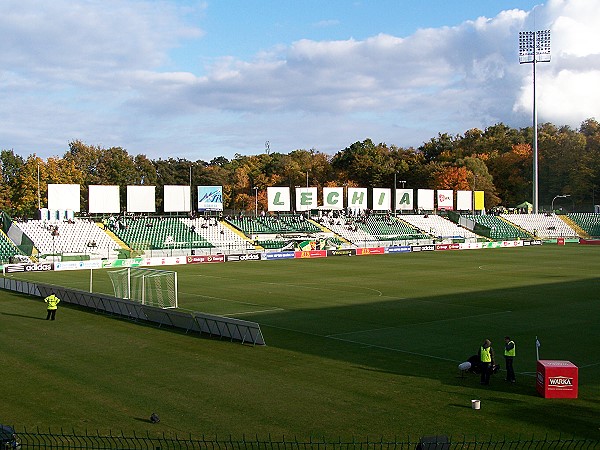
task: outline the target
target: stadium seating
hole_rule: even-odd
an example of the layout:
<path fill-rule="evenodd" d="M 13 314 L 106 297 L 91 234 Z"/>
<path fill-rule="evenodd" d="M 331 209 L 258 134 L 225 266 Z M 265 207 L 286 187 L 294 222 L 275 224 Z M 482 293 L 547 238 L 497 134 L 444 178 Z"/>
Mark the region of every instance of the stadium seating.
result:
<path fill-rule="evenodd" d="M 344 239 L 356 245 L 383 246 L 402 244 L 412 240 L 427 239 L 430 237 L 407 223 L 387 214 L 372 214 L 346 215 L 343 211 L 336 214 L 324 215 L 314 220 Z"/>
<path fill-rule="evenodd" d="M 244 238 L 222 223 L 215 218 L 205 217 L 198 217 L 193 219 L 187 218 L 183 218 L 179 219 L 191 232 L 196 234 L 209 243 L 213 247 L 223 250 L 247 250 L 254 249 L 254 245 L 249 240 Z"/>
<path fill-rule="evenodd" d="M 531 238 L 531 235 L 513 224 L 508 222 L 497 216 L 493 215 L 464 215 L 462 216 L 490 229 L 490 234 L 489 238 L 495 240 L 509 240 Z"/>
<path fill-rule="evenodd" d="M 523 229 L 535 236 L 544 239 L 551 239 L 559 237 L 572 238 L 578 238 L 577 233 L 555 214 L 502 214 L 501 217 Z"/>
<path fill-rule="evenodd" d="M 31 220 L 14 223 L 20 230 L 31 239 L 40 254 L 56 254 L 61 253 L 88 254 L 92 257 L 103 258 L 112 258 L 116 256 L 119 245 L 92 221 L 80 219 L 73 219 L 69 221 L 51 221 Z"/>
<path fill-rule="evenodd" d="M 0 232 L 0 262 L 5 263 L 10 262 L 12 258 L 16 255 L 22 254 L 12 241 L 7 237 L 5 233 Z"/>
<path fill-rule="evenodd" d="M 476 239 L 480 237 L 476 234 L 456 224 L 449 220 L 437 215 L 428 214 L 420 215 L 405 215 L 399 216 L 400 219 L 410 224 L 422 232 L 438 238 L 439 239 Z"/>
<path fill-rule="evenodd" d="M 115 222 L 110 226 L 115 235 L 133 249 L 138 250 L 171 249 L 198 248 L 210 248 L 214 246 L 198 233 L 192 230 L 178 218 L 172 217 L 125 217 Z"/>
<path fill-rule="evenodd" d="M 308 234 L 321 232 L 322 230 L 309 220 L 300 215 L 290 214 L 284 214 L 276 216 L 267 215 L 256 217 L 250 217 L 242 216 L 240 217 L 226 218 L 226 221 L 247 235 L 264 234 L 278 234 L 301 233 Z"/>
<path fill-rule="evenodd" d="M 600 237 L 600 213 L 571 213 L 567 216 L 576 224 L 586 233 L 591 237 Z"/>

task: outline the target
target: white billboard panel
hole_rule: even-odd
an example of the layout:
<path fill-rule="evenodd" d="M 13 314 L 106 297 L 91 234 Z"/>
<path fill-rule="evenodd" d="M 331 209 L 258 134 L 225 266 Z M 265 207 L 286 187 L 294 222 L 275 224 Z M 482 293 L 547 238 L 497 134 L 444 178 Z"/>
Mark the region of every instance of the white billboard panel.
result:
<path fill-rule="evenodd" d="M 191 211 L 191 188 L 187 185 L 164 185 L 164 212 L 187 212 Z"/>
<path fill-rule="evenodd" d="M 382 211 L 380 210 L 390 211 L 392 202 L 391 195 L 391 189 L 387 188 L 373 188 L 372 194 L 373 196 L 373 210 L 377 210 Z"/>
<path fill-rule="evenodd" d="M 80 184 L 48 184 L 48 209 L 53 210 L 70 210 L 76 212 L 80 211 Z"/>
<path fill-rule="evenodd" d="M 115 185 L 90 185 L 88 194 L 89 204 L 89 213 L 96 214 L 116 214 L 120 213 L 120 207 L 119 186 Z"/>
<path fill-rule="evenodd" d="M 290 197 L 290 187 L 267 187 L 268 205 L 268 211 L 290 211 L 291 206 Z"/>
<path fill-rule="evenodd" d="M 413 189 L 396 189 L 396 211 L 410 211 L 414 210 L 414 193 Z"/>
<path fill-rule="evenodd" d="M 368 206 L 367 203 L 367 188 L 348 188 L 348 208 L 354 210 L 366 210 Z"/>
<path fill-rule="evenodd" d="M 424 210 L 428 211 L 432 211 L 435 209 L 434 204 L 434 190 L 430 189 L 417 189 L 417 200 L 418 208 Z"/>
<path fill-rule="evenodd" d="M 223 190 L 222 186 L 197 186 L 198 194 L 198 210 L 201 211 L 209 210 L 210 211 L 223 211 Z"/>
<path fill-rule="evenodd" d="M 473 206 L 472 197 L 472 191 L 467 191 L 461 190 L 457 192 L 457 210 L 462 211 L 468 211 L 472 210 Z"/>
<path fill-rule="evenodd" d="M 344 208 L 344 187 L 323 187 L 323 205 L 324 209 L 338 210 Z"/>
<path fill-rule="evenodd" d="M 453 192 L 452 190 L 437 190 L 437 206 L 438 210 L 443 210 L 450 211 L 454 209 L 454 205 Z"/>
<path fill-rule="evenodd" d="M 316 209 L 318 205 L 317 200 L 317 187 L 302 187 L 300 188 L 296 188 L 295 193 L 296 197 L 295 201 L 296 207 L 296 211 L 307 211 L 312 209 Z"/>
<path fill-rule="evenodd" d="M 155 186 L 139 186 L 127 185 L 127 212 L 156 212 L 155 191 Z"/>

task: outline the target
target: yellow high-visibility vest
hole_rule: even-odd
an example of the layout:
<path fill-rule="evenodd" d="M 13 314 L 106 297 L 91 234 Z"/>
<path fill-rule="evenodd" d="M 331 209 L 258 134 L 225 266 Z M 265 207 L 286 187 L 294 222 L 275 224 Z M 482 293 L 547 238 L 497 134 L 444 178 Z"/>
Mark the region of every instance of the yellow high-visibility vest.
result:
<path fill-rule="evenodd" d="M 56 310 L 57 306 L 60 301 L 60 299 L 53 294 L 44 299 L 44 301 L 48 304 L 47 309 L 52 310 Z"/>
<path fill-rule="evenodd" d="M 504 355 L 507 356 L 511 357 L 515 357 L 516 353 L 516 347 L 514 343 L 514 341 L 509 341 L 508 344 L 512 344 L 513 345 L 512 349 L 508 350 L 507 351 L 505 347 Z"/>
<path fill-rule="evenodd" d="M 491 362 L 491 357 L 490 348 L 492 347 L 486 347 L 488 348 L 481 347 L 480 353 L 481 357 L 481 362 Z"/>

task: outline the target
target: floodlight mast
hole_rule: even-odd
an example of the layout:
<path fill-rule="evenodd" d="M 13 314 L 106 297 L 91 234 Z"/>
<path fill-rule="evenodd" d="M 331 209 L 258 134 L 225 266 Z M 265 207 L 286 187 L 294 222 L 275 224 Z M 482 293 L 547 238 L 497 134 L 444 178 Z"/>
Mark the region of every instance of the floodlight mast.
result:
<path fill-rule="evenodd" d="M 538 141 L 536 80 L 536 64 L 539 62 L 550 62 L 551 55 L 550 52 L 550 30 L 543 30 L 539 31 L 527 31 L 519 33 L 519 60 L 520 64 L 531 63 L 533 67 L 533 164 L 533 211 L 536 215 L 539 211 L 538 204 Z"/>

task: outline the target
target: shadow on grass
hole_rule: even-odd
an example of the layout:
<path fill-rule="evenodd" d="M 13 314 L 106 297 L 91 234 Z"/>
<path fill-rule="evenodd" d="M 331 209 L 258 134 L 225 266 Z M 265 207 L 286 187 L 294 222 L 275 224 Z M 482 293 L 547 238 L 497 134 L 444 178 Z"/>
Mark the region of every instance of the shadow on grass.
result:
<path fill-rule="evenodd" d="M 40 320 L 45 320 L 45 318 L 19 314 L 9 313 L 4 312 L 0 312 L 1 315 L 4 315 L 16 317 L 20 317 L 29 319 Z"/>

